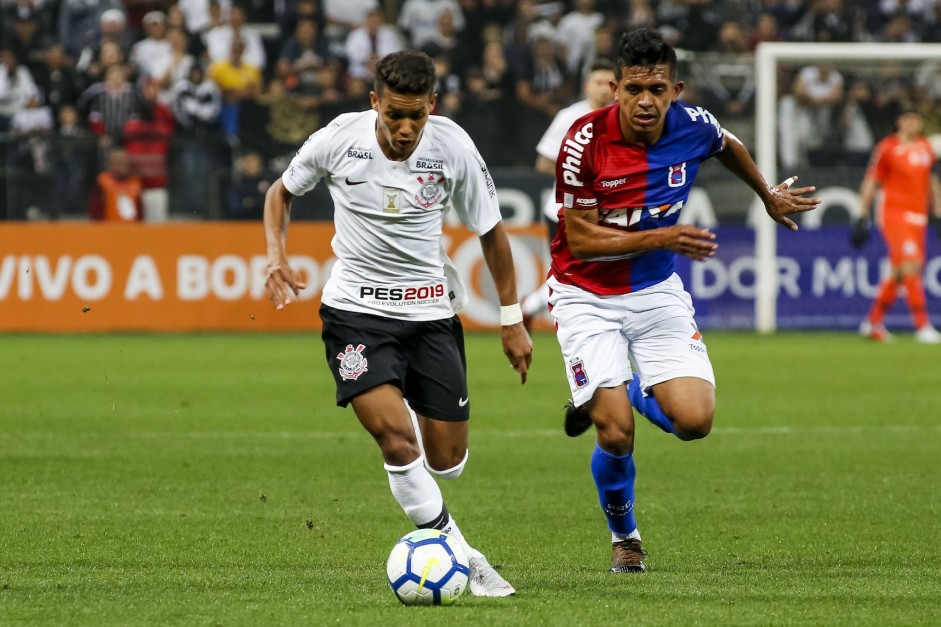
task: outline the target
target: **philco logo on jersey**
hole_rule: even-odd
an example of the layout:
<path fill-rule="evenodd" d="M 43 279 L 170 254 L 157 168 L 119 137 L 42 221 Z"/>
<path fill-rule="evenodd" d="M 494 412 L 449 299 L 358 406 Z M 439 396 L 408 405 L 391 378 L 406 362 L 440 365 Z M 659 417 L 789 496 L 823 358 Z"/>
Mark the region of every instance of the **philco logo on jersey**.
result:
<path fill-rule="evenodd" d="M 416 169 L 421 170 L 428 170 L 432 171 L 443 170 L 443 160 L 434 160 L 422 159 L 420 158 L 416 160 L 415 165 Z"/>
<path fill-rule="evenodd" d="M 436 176 L 434 173 L 430 173 L 424 177 L 420 176 L 416 179 L 422 184 L 419 193 L 415 195 L 414 199 L 417 204 L 423 208 L 426 209 L 439 202 L 443 196 L 439 185 L 444 179 L 443 175 Z"/>
<path fill-rule="evenodd" d="M 349 159 L 350 158 L 369 160 L 373 159 L 373 154 L 371 150 L 367 148 L 357 147 L 353 147 L 348 149 L 347 155 Z"/>
<path fill-rule="evenodd" d="M 389 304 L 402 305 L 435 303 L 439 299 L 445 295 L 445 287 L 443 283 L 433 285 L 403 288 L 399 287 L 360 286 L 360 298 L 372 301 L 382 301 Z"/>
<path fill-rule="evenodd" d="M 567 139 L 562 147 L 562 152 L 566 153 L 566 157 L 562 163 L 563 177 L 563 182 L 569 185 L 580 187 L 584 185 L 577 177 L 581 170 L 581 163 L 584 153 L 584 147 L 588 145 L 593 137 L 593 125 L 590 121 L 582 127 L 571 139 Z"/>

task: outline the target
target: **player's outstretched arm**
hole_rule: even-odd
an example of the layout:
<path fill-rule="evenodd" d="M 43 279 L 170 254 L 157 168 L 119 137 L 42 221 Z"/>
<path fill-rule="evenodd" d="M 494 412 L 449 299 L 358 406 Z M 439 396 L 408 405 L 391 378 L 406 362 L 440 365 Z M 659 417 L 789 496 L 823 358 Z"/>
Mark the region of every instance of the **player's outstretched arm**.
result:
<path fill-rule="evenodd" d="M 291 293 L 297 295 L 307 285 L 299 279 L 289 264 L 286 252 L 286 239 L 292 196 L 287 190 L 279 177 L 269 188 L 265 198 L 264 215 L 264 222 L 267 256 L 267 274 L 265 286 L 266 293 L 278 310 L 291 303 Z"/>
<path fill-rule="evenodd" d="M 509 241 L 502 222 L 498 222 L 494 228 L 479 237 L 484 258 L 495 283 L 502 308 L 510 309 L 510 318 L 506 320 L 501 309 L 502 337 L 503 349 L 511 365 L 521 375 L 521 382 L 525 384 L 532 357 L 532 343 L 528 333 L 522 323 L 522 313 L 519 308 L 514 265 Z M 518 313 L 518 319 L 513 313 Z"/>
<path fill-rule="evenodd" d="M 796 175 L 783 183 L 773 186 L 766 181 L 743 143 L 731 133 L 725 131 L 724 145 L 717 157 L 722 164 L 750 186 L 762 201 L 769 216 L 775 221 L 795 232 L 799 227 L 787 216 L 812 210 L 820 204 L 820 198 L 809 198 L 804 196 L 817 190 L 812 186 L 791 189 L 791 184 L 797 180 Z"/>

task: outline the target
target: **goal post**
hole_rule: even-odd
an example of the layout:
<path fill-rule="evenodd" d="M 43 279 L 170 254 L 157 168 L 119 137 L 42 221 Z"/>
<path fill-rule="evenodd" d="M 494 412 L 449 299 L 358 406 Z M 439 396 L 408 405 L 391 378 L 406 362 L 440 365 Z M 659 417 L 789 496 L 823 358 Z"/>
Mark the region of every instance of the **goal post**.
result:
<path fill-rule="evenodd" d="M 857 63 L 863 61 L 920 61 L 941 60 L 941 44 L 821 43 L 762 43 L 757 46 L 755 62 L 756 82 L 756 119 L 755 146 L 757 166 L 772 185 L 780 183 L 777 168 L 778 140 L 778 65 L 783 62 L 803 62 L 812 63 L 845 61 Z M 761 333 L 773 333 L 777 328 L 778 271 L 777 266 L 777 224 L 766 217 L 754 220 L 756 265 L 755 282 L 755 330 Z M 814 184 L 812 180 L 798 183 Z M 802 223 L 799 216 L 794 222 Z"/>

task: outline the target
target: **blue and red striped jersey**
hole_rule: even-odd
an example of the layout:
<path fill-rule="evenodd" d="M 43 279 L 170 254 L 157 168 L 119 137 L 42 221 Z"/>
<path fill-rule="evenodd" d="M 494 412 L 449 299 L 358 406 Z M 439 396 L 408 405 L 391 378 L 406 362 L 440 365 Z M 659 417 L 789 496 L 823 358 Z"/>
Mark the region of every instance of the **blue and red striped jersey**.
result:
<path fill-rule="evenodd" d="M 630 231 L 639 231 L 676 225 L 701 163 L 722 150 L 724 135 L 718 121 L 706 110 L 677 101 L 668 108 L 663 135 L 652 147 L 627 143 L 623 138 L 619 123 L 619 106 L 615 104 L 589 113 L 577 120 L 567 134 L 556 163 L 556 201 L 561 204 L 558 231 L 551 244 L 552 262 L 549 273 L 562 283 L 571 284 L 600 295 L 624 294 L 648 287 L 667 279 L 674 271 L 675 254 L 667 250 L 657 250 L 603 259 L 577 260 L 568 248 L 563 209 L 598 210 L 600 226 Z"/>

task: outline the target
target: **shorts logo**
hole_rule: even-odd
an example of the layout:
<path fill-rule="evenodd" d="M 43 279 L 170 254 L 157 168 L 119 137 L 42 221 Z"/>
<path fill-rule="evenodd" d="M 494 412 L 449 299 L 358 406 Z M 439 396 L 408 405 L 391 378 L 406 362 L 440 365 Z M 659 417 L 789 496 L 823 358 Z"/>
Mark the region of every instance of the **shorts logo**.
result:
<path fill-rule="evenodd" d="M 420 192 L 414 198 L 415 202 L 420 206 L 426 210 L 441 200 L 442 196 L 439 185 L 444 179 L 443 175 L 436 176 L 434 173 L 430 173 L 425 177 L 418 176 L 417 179 L 421 184 Z"/>
<path fill-rule="evenodd" d="M 700 341 L 702 340 L 702 335 L 701 333 L 695 324 L 696 323 L 691 323 L 693 330 L 694 331 L 692 336 L 691 337 L 693 340 Z"/>
<path fill-rule="evenodd" d="M 351 343 L 346 346 L 345 351 L 338 354 L 337 357 L 340 360 L 339 373 L 344 381 L 351 380 L 356 380 L 362 374 L 367 371 L 367 359 L 361 352 L 366 348 L 365 345 L 360 344 L 354 349 Z"/>
<path fill-rule="evenodd" d="M 577 388 L 582 388 L 588 385 L 589 381 L 588 375 L 585 371 L 583 363 L 580 359 L 569 364 Z"/>

